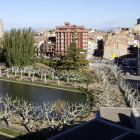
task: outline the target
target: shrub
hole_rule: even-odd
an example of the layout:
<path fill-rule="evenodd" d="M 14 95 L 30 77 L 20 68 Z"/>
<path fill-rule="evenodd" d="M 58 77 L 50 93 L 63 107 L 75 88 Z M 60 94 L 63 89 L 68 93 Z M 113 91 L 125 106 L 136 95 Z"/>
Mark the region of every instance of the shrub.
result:
<path fill-rule="evenodd" d="M 23 80 L 19 78 L 15 79 L 20 82 L 21 81 Z"/>

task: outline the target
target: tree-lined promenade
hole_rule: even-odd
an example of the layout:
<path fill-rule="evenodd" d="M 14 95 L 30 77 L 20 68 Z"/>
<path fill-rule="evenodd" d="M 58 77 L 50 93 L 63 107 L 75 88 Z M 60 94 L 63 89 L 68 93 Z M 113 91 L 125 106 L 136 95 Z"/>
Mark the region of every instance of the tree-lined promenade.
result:
<path fill-rule="evenodd" d="M 35 56 L 34 33 L 31 28 L 27 29 L 19 30 L 12 29 L 10 33 L 5 33 L 1 44 L 1 60 L 3 64 L 0 69 L 0 76 L 6 78 L 12 78 L 18 81 L 29 81 L 33 83 L 42 83 L 48 86 L 55 86 L 53 85 L 62 86 L 82 89 L 88 96 L 88 101 L 85 106 L 81 105 L 79 111 L 79 105 L 73 106 L 70 104 L 64 102 L 54 103 L 44 103 L 44 108 L 41 108 L 41 112 L 40 116 L 35 117 L 35 111 L 38 111 L 39 107 L 32 104 L 27 102 L 14 99 L 13 102 L 8 96 L 4 97 L 7 100 L 0 103 L 5 107 L 0 111 L 1 115 L 5 120 L 10 121 L 7 125 L 13 127 L 10 119 L 11 115 L 18 115 L 18 117 L 22 117 L 24 121 L 27 120 L 28 133 L 31 133 L 33 129 L 35 131 L 33 132 L 40 131 L 40 132 L 45 128 L 47 132 L 51 129 L 54 135 L 56 135 L 56 128 L 60 128 L 62 132 L 65 126 L 72 126 L 75 121 L 77 124 L 82 123 L 84 117 L 85 121 L 89 120 L 88 116 L 93 116 L 89 118 L 94 119 L 94 112 L 102 106 L 107 107 L 136 107 L 140 96 L 138 91 L 125 82 L 125 76 L 122 71 L 119 67 L 115 67 L 111 64 L 106 65 L 89 69 L 89 61 L 85 59 L 84 50 L 76 47 L 76 34 L 75 38 L 68 48 L 67 52 L 67 56 L 57 55 L 58 59 L 51 58 L 45 60 L 43 56 L 39 61 Z M 48 68 L 41 68 L 39 63 L 37 67 L 36 62 L 40 62 L 50 67 Z M 26 105 L 24 112 L 22 112 L 19 109 L 21 104 Z M 31 109 L 27 106 L 31 104 Z M 54 114 L 54 118 L 49 114 Z M 80 52 L 84 52 L 81 56 Z M 59 105 L 59 109 L 55 107 Z M 10 102 L 11 103 L 5 103 L 6 101 Z M 47 138 L 50 136 L 49 132 Z M 71 109 L 77 109 L 76 111 Z M 83 113 L 87 115 L 83 116 Z M 5 105 L 8 104 L 9 107 Z M 71 121 L 69 119 L 72 117 Z M 42 116 L 46 116 L 44 118 Z M 13 108 L 13 110 L 10 109 Z M 35 129 L 32 128 L 35 127 Z"/>

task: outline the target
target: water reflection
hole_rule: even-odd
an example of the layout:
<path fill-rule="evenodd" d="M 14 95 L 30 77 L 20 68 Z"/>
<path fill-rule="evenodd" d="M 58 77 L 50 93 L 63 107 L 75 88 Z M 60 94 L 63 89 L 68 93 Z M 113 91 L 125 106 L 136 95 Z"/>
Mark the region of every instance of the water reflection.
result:
<path fill-rule="evenodd" d="M 21 98 L 26 99 L 29 101 L 32 101 L 37 102 L 38 105 L 42 105 L 43 101 L 45 102 L 48 101 L 55 101 L 59 99 L 61 100 L 74 102 L 79 101 L 86 102 L 86 95 L 82 93 L 80 93 L 69 91 L 62 90 L 50 88 L 36 86 L 23 84 L 19 83 L 15 83 L 11 82 L 3 81 L 0 80 L 0 93 L 3 95 L 7 93 L 10 95 L 12 95 L 13 98 L 15 98 L 17 97 L 21 99 Z"/>

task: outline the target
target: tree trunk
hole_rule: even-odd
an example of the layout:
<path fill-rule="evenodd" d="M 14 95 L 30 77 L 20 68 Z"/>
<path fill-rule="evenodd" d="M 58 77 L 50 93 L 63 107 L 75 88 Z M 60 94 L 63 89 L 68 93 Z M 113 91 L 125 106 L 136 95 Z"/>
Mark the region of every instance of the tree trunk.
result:
<path fill-rule="evenodd" d="M 69 83 L 69 76 L 67 79 L 67 83 Z"/>
<path fill-rule="evenodd" d="M 60 82 L 58 77 L 58 84 L 60 87 Z"/>
<path fill-rule="evenodd" d="M 74 82 L 74 86 L 76 89 L 76 79 Z"/>
<path fill-rule="evenodd" d="M 32 132 L 33 122 L 32 118 L 31 120 L 30 118 L 30 132 Z"/>
<path fill-rule="evenodd" d="M 2 76 L 1 73 L 1 68 L 0 71 L 0 78 Z"/>
<path fill-rule="evenodd" d="M 11 120 L 9 114 L 8 116 L 8 120 L 7 123 L 8 121 L 8 126 L 11 127 Z"/>
<path fill-rule="evenodd" d="M 43 83 L 46 83 L 46 72 L 45 75 L 45 82 Z"/>
<path fill-rule="evenodd" d="M 9 78 L 9 75 L 7 70 L 7 78 Z"/>
<path fill-rule="evenodd" d="M 30 79 L 30 69 L 29 72 L 28 76 Z"/>
<path fill-rule="evenodd" d="M 17 73 L 19 69 L 17 66 Z"/>
<path fill-rule="evenodd" d="M 22 71 L 21 73 L 21 80 L 22 78 Z"/>
<path fill-rule="evenodd" d="M 34 81 L 34 75 L 33 73 L 32 82 Z"/>
<path fill-rule="evenodd" d="M 14 73 L 14 69 L 12 65 L 12 73 Z"/>
<path fill-rule="evenodd" d="M 16 75 L 16 68 L 15 70 L 15 77 Z"/>
<path fill-rule="evenodd" d="M 52 73 L 52 81 L 54 81 L 54 73 Z"/>
<path fill-rule="evenodd" d="M 87 85 L 87 90 L 89 93 L 88 83 Z"/>

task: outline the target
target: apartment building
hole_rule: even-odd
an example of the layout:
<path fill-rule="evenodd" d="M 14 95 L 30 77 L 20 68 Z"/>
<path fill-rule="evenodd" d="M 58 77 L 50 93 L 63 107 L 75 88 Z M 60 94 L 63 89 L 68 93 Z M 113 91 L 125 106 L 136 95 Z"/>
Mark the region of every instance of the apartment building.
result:
<path fill-rule="evenodd" d="M 3 22 L 0 18 L 0 37 L 4 36 L 3 35 Z"/>
<path fill-rule="evenodd" d="M 47 38 L 44 42 L 43 44 L 42 42 L 40 49 L 42 53 L 44 53 L 45 56 L 50 57 L 55 55 L 55 37 L 51 37 Z"/>
<path fill-rule="evenodd" d="M 58 53 L 62 53 L 62 55 L 66 55 L 67 49 L 71 42 L 73 41 L 75 29 L 77 33 L 77 37 L 80 39 L 76 40 L 76 43 L 78 48 L 82 48 L 86 50 L 87 52 L 88 48 L 88 30 L 83 26 L 70 25 L 70 23 L 68 22 L 63 23 L 66 25 L 64 26 L 56 26 L 56 52 Z"/>

